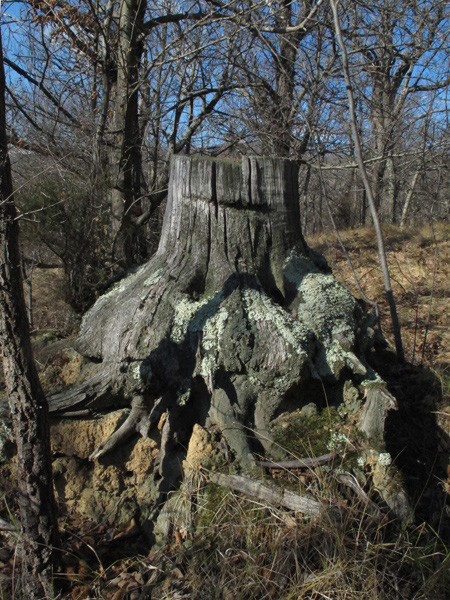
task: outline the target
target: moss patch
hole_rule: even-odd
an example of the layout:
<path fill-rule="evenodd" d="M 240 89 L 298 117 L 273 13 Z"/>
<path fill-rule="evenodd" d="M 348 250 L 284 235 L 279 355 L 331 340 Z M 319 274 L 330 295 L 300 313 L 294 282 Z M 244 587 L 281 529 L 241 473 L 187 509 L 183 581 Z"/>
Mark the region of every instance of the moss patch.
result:
<path fill-rule="evenodd" d="M 199 504 L 200 507 L 198 512 L 197 525 L 198 528 L 207 527 L 211 525 L 222 506 L 228 493 L 229 493 L 227 489 L 213 483 L 208 483 L 203 489 L 201 498 Z"/>
<path fill-rule="evenodd" d="M 271 433 L 276 443 L 290 455 L 301 457 L 310 456 L 318 456 L 330 452 L 330 447 L 332 443 L 332 436 L 340 427 L 341 423 L 341 419 L 335 407 L 327 407 L 319 411 L 315 412 L 313 415 L 311 411 L 297 410 L 290 414 L 283 414 L 274 421 L 271 429 Z"/>

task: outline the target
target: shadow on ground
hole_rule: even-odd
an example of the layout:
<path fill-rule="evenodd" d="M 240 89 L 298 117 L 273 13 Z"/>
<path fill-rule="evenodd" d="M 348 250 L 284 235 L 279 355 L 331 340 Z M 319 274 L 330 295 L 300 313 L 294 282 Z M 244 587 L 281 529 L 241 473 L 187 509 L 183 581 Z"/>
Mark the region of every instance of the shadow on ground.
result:
<path fill-rule="evenodd" d="M 389 391 L 397 398 L 398 411 L 390 411 L 385 427 L 385 439 L 387 448 L 404 477 L 411 504 L 414 508 L 417 523 L 426 522 L 446 540 L 450 540 L 450 496 L 448 492 L 450 460 L 450 435 L 439 425 L 437 417 L 442 399 L 442 389 L 440 380 L 430 369 L 408 363 L 400 364 L 392 352 L 385 351 L 374 354 L 371 361 L 372 365 L 388 384 Z"/>

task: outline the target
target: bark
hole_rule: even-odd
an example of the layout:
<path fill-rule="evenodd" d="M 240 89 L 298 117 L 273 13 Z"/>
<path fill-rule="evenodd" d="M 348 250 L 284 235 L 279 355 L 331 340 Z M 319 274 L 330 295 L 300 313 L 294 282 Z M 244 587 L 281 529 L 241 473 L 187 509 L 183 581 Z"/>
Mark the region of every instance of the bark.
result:
<path fill-rule="evenodd" d="M 274 131 L 273 149 L 276 156 L 289 156 L 292 144 L 293 114 L 295 79 L 295 62 L 297 57 L 299 41 L 301 37 L 298 32 L 289 34 L 287 33 L 280 36 L 279 43 L 279 54 L 276 65 L 276 99 L 272 124 L 279 129 Z M 278 25 L 284 28 L 291 26 L 292 12 L 291 0 L 283 0 L 280 4 L 278 19 Z"/>
<path fill-rule="evenodd" d="M 0 219 L 0 333 L 4 373 L 17 448 L 17 458 L 20 516 L 22 531 L 22 549 L 23 566 L 22 589 L 24 598 L 53 598 L 53 571 L 56 559 L 56 549 L 60 547 L 56 517 L 56 508 L 53 490 L 47 402 L 41 387 L 33 359 L 30 341 L 28 321 L 23 291 L 18 240 L 18 227 L 14 202 L 10 166 L 7 149 L 4 94 L 5 86 L 2 54 L 0 52 L 0 164 L 1 174 Z"/>
<path fill-rule="evenodd" d="M 414 193 L 419 177 L 422 171 L 422 164 L 419 164 L 415 172 L 411 183 L 408 191 L 406 195 L 405 202 L 403 207 L 402 212 L 400 223 L 400 227 L 404 229 L 407 219 L 409 210 Z"/>
<path fill-rule="evenodd" d="M 305 496 L 301 496 L 290 491 L 268 486 L 245 477 L 234 475 L 217 474 L 211 473 L 208 477 L 211 481 L 224 487 L 227 487 L 255 498 L 263 502 L 282 506 L 290 510 L 304 514 L 313 517 L 318 517 L 328 508 L 323 504 L 311 498 Z"/>

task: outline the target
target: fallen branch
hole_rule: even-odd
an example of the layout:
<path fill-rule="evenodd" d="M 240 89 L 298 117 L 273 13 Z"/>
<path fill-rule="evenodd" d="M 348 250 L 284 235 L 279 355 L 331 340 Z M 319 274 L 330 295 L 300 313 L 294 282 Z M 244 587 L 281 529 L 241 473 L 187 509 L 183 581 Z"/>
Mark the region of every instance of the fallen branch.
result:
<path fill-rule="evenodd" d="M 317 501 L 307 497 L 298 495 L 288 490 L 278 489 L 270 487 L 261 483 L 242 476 L 234 475 L 228 475 L 217 473 L 210 473 L 207 478 L 212 482 L 222 486 L 227 487 L 271 504 L 280 505 L 291 510 L 305 514 L 312 517 L 319 516 L 325 508 L 323 504 Z"/>
<path fill-rule="evenodd" d="M 296 460 L 279 462 L 267 461 L 256 461 L 256 464 L 262 467 L 272 469 L 306 469 L 324 465 L 333 461 L 337 456 L 334 452 L 317 457 L 311 458 L 305 458 Z"/>

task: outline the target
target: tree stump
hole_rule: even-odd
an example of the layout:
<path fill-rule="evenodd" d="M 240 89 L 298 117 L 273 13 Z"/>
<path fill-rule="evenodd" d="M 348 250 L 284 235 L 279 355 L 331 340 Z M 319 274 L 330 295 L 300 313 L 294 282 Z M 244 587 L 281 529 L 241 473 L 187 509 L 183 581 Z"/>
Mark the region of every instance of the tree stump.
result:
<path fill-rule="evenodd" d="M 374 338 L 373 319 L 331 273 L 324 259 L 307 246 L 301 232 L 298 196 L 298 168 L 292 160 L 265 158 L 243 158 L 241 162 L 179 156 L 172 159 L 168 201 L 158 252 L 148 263 L 126 276 L 96 302 L 84 317 L 76 349 L 88 359 L 88 378 L 81 385 L 49 398 L 52 414 L 73 416 L 109 411 L 132 404 L 127 420 L 91 454 L 91 459 L 98 459 L 137 431 L 146 437 L 166 413 L 161 435 L 159 494 L 163 495 L 175 484 L 194 424 L 217 425 L 221 430 L 236 461 L 244 471 L 252 467 L 254 454 L 278 458 L 279 454 L 271 435 L 271 424 L 281 413 L 300 408 L 323 397 L 323 389 L 341 389 L 348 378 L 356 383 L 377 378 L 365 360 Z M 388 401 L 378 412 L 388 411 Z"/>

